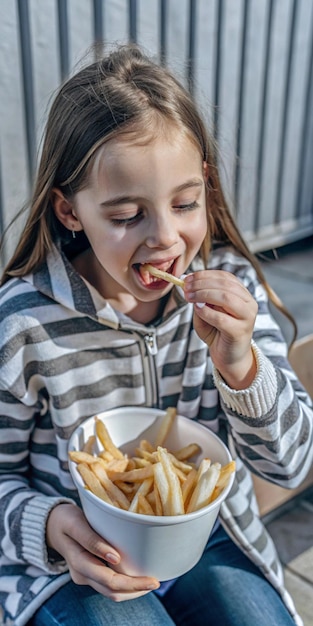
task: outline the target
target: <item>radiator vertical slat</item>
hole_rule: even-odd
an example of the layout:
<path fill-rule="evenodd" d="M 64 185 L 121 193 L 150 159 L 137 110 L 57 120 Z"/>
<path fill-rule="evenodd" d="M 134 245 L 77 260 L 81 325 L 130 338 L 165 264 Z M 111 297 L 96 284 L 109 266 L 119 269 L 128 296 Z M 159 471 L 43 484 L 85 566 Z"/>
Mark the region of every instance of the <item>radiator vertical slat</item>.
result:
<path fill-rule="evenodd" d="M 188 44 L 188 66 L 187 64 L 188 72 L 187 81 L 189 90 L 192 95 L 194 92 L 195 67 L 196 57 L 196 30 L 197 8 L 197 0 L 189 0 L 189 21 Z"/>
<path fill-rule="evenodd" d="M 262 92 L 261 113 L 259 129 L 258 146 L 257 169 L 256 195 L 255 200 L 255 212 L 254 229 L 256 233 L 258 232 L 260 223 L 260 215 L 261 197 L 263 177 L 263 170 L 265 128 L 269 75 L 269 67 L 271 54 L 272 34 L 273 10 L 274 0 L 269 0 L 268 7 L 266 34 L 265 53 L 263 69 Z"/>
<path fill-rule="evenodd" d="M 68 9 L 67 0 L 58 0 L 57 6 L 58 8 L 58 18 L 59 40 L 59 56 L 60 70 L 62 81 L 68 76 L 70 69 L 69 46 L 69 34 L 68 13 Z"/>
<path fill-rule="evenodd" d="M 215 54 L 215 66 L 214 89 L 214 96 L 213 127 L 214 135 L 218 140 L 219 132 L 219 118 L 220 96 L 221 77 L 222 63 L 222 35 L 223 27 L 224 5 L 224 0 L 218 0 L 217 3 L 216 41 Z"/>
<path fill-rule="evenodd" d="M 240 60 L 239 79 L 237 114 L 236 145 L 235 185 L 234 186 L 234 203 L 236 214 L 238 211 L 240 190 L 241 178 L 241 165 L 240 161 L 242 152 L 242 134 L 243 130 L 245 85 L 247 61 L 246 62 L 247 46 L 247 36 L 249 20 L 250 0 L 244 0 L 243 7 L 243 15 L 241 35 Z"/>
<path fill-rule="evenodd" d="M 136 43 L 137 41 L 137 0 L 129 0 L 129 41 L 132 42 Z"/>
<path fill-rule="evenodd" d="M 24 113 L 26 137 L 27 149 L 27 167 L 29 182 L 31 183 L 35 169 L 36 159 L 36 143 L 35 120 L 34 91 L 33 68 L 29 11 L 29 4 L 24 0 L 18 0 L 18 15 L 20 43 L 20 53 L 22 73 L 24 106 Z"/>
<path fill-rule="evenodd" d="M 104 21 L 104 11 L 103 0 L 93 0 L 93 26 L 94 40 L 97 44 L 101 44 L 104 40 L 104 31 L 103 27 Z"/>
<path fill-rule="evenodd" d="M 160 0 L 159 9 L 159 30 L 160 36 L 159 34 L 160 44 L 160 60 L 162 65 L 166 65 L 167 55 L 167 43 L 166 36 L 167 28 L 166 30 L 167 14 L 167 0 Z"/>
<path fill-rule="evenodd" d="M 306 86 L 304 103 L 303 118 L 301 133 L 300 155 L 297 179 L 297 200 L 295 210 L 296 218 L 300 219 L 303 205 L 303 195 L 304 191 L 303 180 L 303 176 L 308 150 L 309 135 L 308 133 L 309 119 L 312 115 L 312 107 L 313 75 L 313 11 L 312 14 L 312 18 L 310 54 L 306 79 Z M 311 198 L 311 209 L 313 214 L 313 198 Z"/>
<path fill-rule="evenodd" d="M 293 0 L 292 10 L 290 14 L 289 35 L 288 57 L 286 66 L 285 83 L 283 105 L 283 112 L 281 121 L 278 171 L 276 185 L 276 191 L 275 210 L 274 219 L 276 225 L 281 221 L 281 210 L 283 174 L 286 156 L 286 148 L 287 128 L 290 99 L 291 75 L 295 36 L 298 12 L 297 9 L 299 6 L 298 0 Z"/>

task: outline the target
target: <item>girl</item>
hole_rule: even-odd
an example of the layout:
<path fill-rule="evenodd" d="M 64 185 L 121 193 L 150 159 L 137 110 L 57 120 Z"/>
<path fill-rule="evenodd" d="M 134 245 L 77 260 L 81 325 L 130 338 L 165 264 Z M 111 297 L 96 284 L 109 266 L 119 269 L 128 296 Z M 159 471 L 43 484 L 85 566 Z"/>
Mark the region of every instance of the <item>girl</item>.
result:
<path fill-rule="evenodd" d="M 77 73 L 62 86 L 51 109 L 29 216 L 15 253 L 4 272 L 1 291 L 1 371 L 0 378 L 1 428 L 1 600 L 3 624 L 30 625 L 189 625 L 257 626 L 302 624 L 283 585 L 282 571 L 273 544 L 258 515 L 250 471 L 291 489 L 303 480 L 312 462 L 312 410 L 310 401 L 287 362 L 285 342 L 268 309 L 268 289 L 256 261 L 246 247 L 227 209 L 220 184 L 214 148 L 191 97 L 167 70 L 155 64 L 135 46 L 123 46 Z M 237 477 L 204 554 L 193 570 L 164 586 L 152 578 L 116 574 L 113 567 L 121 560 L 118 552 L 90 528 L 80 508 L 67 466 L 67 440 L 77 425 L 88 417 L 106 409 L 124 405 L 176 407 L 179 413 L 201 422 L 224 438 L 236 458 Z M 153 277 L 141 267 L 147 262 L 177 276 L 187 273 L 183 295 L 173 285 Z"/>

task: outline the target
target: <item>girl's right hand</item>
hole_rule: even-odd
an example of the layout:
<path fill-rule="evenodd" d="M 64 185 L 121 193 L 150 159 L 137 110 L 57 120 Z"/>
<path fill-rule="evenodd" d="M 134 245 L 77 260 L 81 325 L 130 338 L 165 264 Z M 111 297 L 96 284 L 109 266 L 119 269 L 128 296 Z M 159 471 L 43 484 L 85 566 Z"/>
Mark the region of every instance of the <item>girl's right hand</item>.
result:
<path fill-rule="evenodd" d="M 62 503 L 53 508 L 48 518 L 46 532 L 47 546 L 53 549 L 63 557 L 67 563 L 73 582 L 79 585 L 88 585 L 103 595 L 117 602 L 132 599 L 143 595 L 159 587 L 159 583 L 156 579 L 147 577 L 135 577 L 115 572 L 112 567 L 120 565 L 120 556 L 117 551 L 95 532 L 90 526 L 80 508 L 70 503 Z"/>

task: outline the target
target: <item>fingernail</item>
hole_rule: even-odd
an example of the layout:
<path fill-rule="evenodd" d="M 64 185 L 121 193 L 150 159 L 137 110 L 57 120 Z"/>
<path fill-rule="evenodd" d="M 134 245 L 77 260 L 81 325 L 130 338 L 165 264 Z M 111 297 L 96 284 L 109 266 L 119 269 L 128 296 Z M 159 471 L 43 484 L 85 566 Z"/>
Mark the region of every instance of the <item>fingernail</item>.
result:
<path fill-rule="evenodd" d="M 184 274 L 180 277 L 185 281 L 186 285 L 191 284 L 193 281 L 193 274 Z"/>
<path fill-rule="evenodd" d="M 111 553 L 107 553 L 105 556 L 105 560 L 113 564 L 115 564 L 119 563 L 120 559 L 118 555 Z"/>
<path fill-rule="evenodd" d="M 151 584 L 146 586 L 146 589 L 149 590 L 153 590 L 158 589 L 160 585 L 159 583 L 154 583 L 156 584 Z"/>

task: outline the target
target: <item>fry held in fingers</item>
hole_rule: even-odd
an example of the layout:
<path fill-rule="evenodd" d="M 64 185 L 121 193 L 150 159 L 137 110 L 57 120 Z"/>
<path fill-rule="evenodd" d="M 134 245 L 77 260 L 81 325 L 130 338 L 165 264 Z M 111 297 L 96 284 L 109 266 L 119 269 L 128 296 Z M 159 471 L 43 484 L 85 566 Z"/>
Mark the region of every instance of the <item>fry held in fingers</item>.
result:
<path fill-rule="evenodd" d="M 165 447 L 166 439 L 173 425 L 176 415 L 176 409 L 170 407 L 162 419 L 154 441 L 142 440 L 135 452 L 135 456 L 130 458 L 115 446 L 105 425 L 95 417 L 95 435 L 104 448 L 96 455 L 91 451 L 96 448 L 94 441 L 81 451 L 69 451 L 69 457 L 77 466 L 86 488 L 110 505 L 138 514 L 161 516 L 172 516 L 187 514 L 206 506 L 219 496 L 228 483 L 230 476 L 235 470 L 235 462 L 231 461 L 222 467 L 219 463 L 211 463 L 210 459 L 204 458 L 198 466 L 191 460 L 201 452 L 200 445 L 192 443 L 176 451 L 169 450 Z"/>
<path fill-rule="evenodd" d="M 157 268 L 150 264 L 145 264 L 143 267 L 144 270 L 146 270 L 153 276 L 174 284 L 181 287 L 182 289 L 184 286 L 184 280 L 164 271 Z"/>

